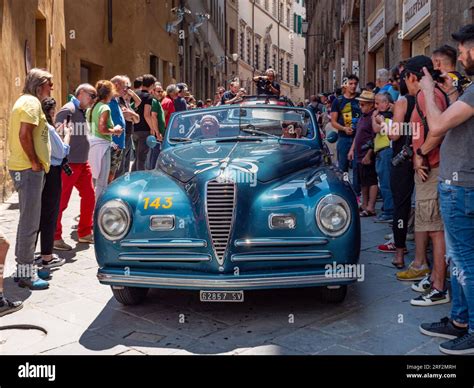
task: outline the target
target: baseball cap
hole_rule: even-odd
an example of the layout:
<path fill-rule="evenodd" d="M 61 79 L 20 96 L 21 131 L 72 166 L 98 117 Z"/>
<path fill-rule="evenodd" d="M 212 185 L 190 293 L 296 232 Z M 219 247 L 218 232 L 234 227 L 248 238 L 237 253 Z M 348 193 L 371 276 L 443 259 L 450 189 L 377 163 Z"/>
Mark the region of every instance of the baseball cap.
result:
<path fill-rule="evenodd" d="M 419 55 L 410 59 L 406 64 L 404 70 L 405 74 L 407 72 L 416 74 L 421 75 L 423 75 L 423 67 L 426 67 L 429 72 L 431 72 L 434 70 L 434 66 L 432 60 L 428 57 L 423 55 Z"/>
<path fill-rule="evenodd" d="M 462 43 L 469 40 L 474 40 L 474 24 L 471 24 L 464 26 L 457 32 L 452 34 L 453 39 L 458 42 Z"/>

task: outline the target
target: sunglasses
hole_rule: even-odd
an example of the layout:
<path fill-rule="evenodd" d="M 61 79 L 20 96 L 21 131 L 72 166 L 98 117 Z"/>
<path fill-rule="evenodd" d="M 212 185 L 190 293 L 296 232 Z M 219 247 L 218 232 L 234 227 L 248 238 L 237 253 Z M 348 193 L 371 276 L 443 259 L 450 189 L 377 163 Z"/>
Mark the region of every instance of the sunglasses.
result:
<path fill-rule="evenodd" d="M 214 129 L 215 127 L 214 125 L 206 124 L 201 126 L 203 127 L 201 128 L 206 129 Z"/>
<path fill-rule="evenodd" d="M 91 98 L 92 99 L 96 99 L 97 97 L 97 95 L 93 93 L 87 93 Z"/>

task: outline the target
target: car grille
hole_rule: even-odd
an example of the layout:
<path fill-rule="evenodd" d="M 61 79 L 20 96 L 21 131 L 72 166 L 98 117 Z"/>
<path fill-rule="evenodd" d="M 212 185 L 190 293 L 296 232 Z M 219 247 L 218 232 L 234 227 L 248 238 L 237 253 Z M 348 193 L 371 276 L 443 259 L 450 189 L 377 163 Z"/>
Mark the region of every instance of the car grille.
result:
<path fill-rule="evenodd" d="M 220 263 L 222 264 L 225 252 L 227 247 L 233 220 L 233 215 L 235 204 L 235 184 L 231 183 L 222 183 L 215 181 L 209 181 L 207 188 L 206 207 L 210 232 L 215 252 Z"/>

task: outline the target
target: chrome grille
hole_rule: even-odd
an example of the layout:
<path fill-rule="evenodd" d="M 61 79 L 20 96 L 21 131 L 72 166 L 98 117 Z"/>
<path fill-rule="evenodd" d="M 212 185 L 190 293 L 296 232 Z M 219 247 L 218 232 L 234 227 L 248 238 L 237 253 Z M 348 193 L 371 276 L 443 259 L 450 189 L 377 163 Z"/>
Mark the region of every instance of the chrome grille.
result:
<path fill-rule="evenodd" d="M 215 252 L 219 262 L 222 264 L 230 235 L 232 225 L 234 208 L 235 206 L 235 184 L 231 183 L 222 183 L 215 181 L 208 182 L 206 197 L 206 208 L 209 228 Z"/>

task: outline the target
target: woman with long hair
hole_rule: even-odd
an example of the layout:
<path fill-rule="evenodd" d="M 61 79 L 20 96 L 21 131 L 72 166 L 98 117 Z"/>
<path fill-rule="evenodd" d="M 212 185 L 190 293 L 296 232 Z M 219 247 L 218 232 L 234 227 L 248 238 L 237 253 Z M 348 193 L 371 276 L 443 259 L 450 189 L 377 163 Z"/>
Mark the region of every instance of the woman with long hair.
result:
<path fill-rule="evenodd" d="M 94 105 L 87 111 L 87 118 L 89 122 L 91 131 L 89 158 L 89 162 L 91 166 L 93 179 L 96 192 L 96 198 L 97 200 L 107 187 L 111 164 L 112 135 L 120 136 L 123 130 L 122 126 L 114 126 L 111 115 L 111 110 L 109 106 L 110 101 L 118 95 L 114 84 L 107 80 L 102 80 L 97 82 L 96 86 L 97 94 L 97 99 Z"/>

